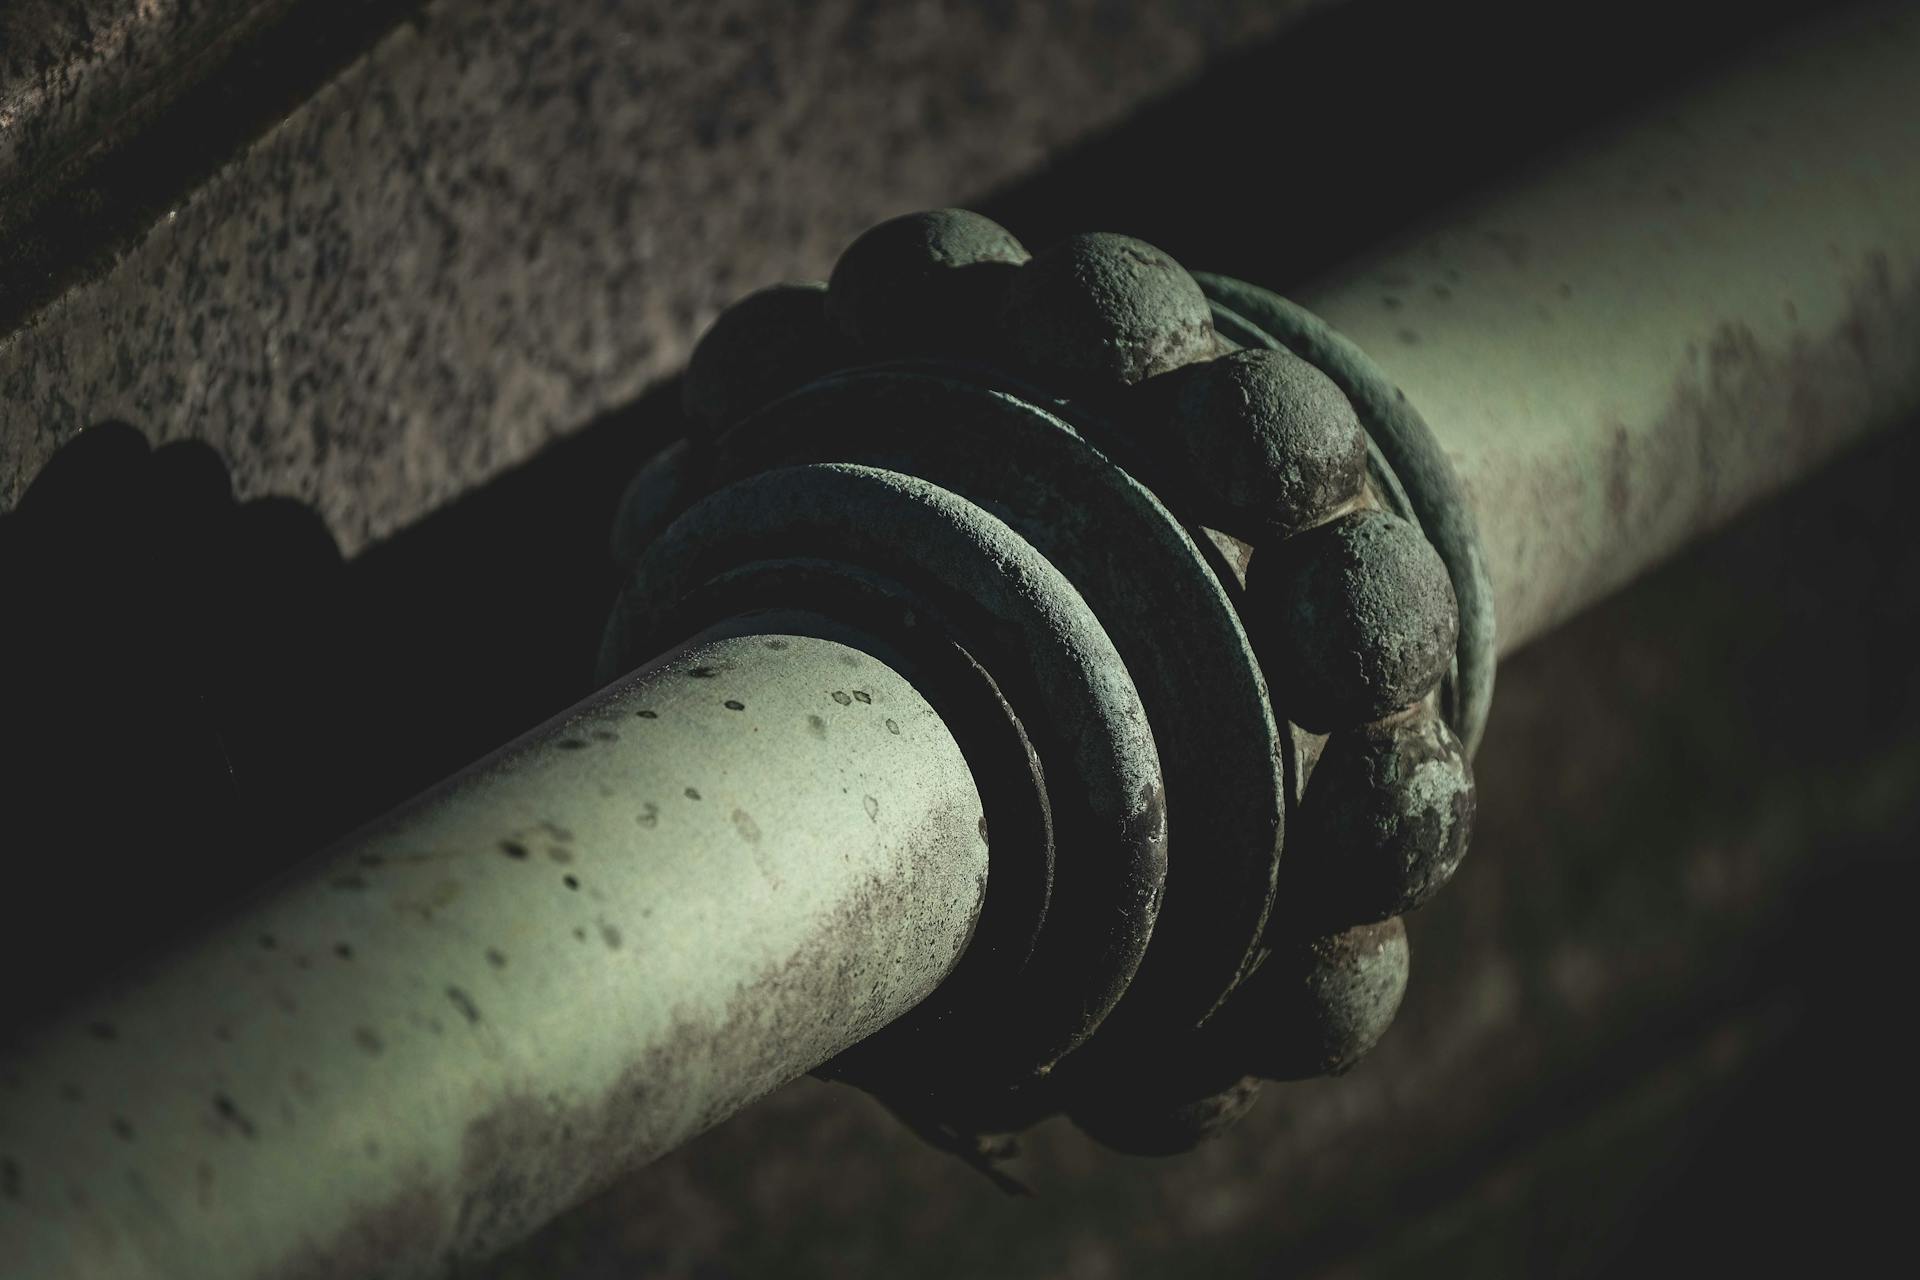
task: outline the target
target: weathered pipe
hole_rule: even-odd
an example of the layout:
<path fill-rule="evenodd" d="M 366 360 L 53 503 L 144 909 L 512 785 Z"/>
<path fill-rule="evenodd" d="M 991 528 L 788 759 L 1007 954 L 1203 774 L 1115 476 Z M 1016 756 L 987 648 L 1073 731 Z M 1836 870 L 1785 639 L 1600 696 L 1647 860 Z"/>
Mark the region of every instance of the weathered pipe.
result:
<path fill-rule="evenodd" d="M 0 1273 L 34 1279 L 417 1275 L 499 1249 L 624 1170 L 669 1149 L 896 1018 L 935 989 L 967 945 L 984 892 L 987 864 L 981 805 L 965 760 L 940 719 L 900 674 L 864 652 L 818 638 L 761 635 L 696 643 L 603 691 L 337 848 L 189 949 L 38 1033 L 6 1065 L 0 1109 Z"/>
<path fill-rule="evenodd" d="M 1736 69 L 1594 140 L 1569 158 L 1294 296 L 1362 346 L 1418 407 L 1452 458 L 1477 514 L 1495 592 L 1499 648 L 1510 653 L 1871 431 L 1900 423 L 1920 404 L 1920 8 L 1910 3 L 1855 9 L 1746 60 Z"/>
<path fill-rule="evenodd" d="M 8 1068 L 0 1098 L 0 1256 L 9 1274 L 50 1277 L 414 1274 L 487 1251 L 892 1019 L 934 989 L 968 939 L 986 874 L 978 796 L 955 742 L 905 680 L 857 651 L 795 636 L 721 640 L 624 681 L 371 831 L 141 981 L 43 1031 Z M 1494 576 L 1502 647 L 1512 650 L 1771 489 L 1920 403 L 1920 16 L 1894 8 L 1845 17 L 1327 286 L 1298 295 L 1375 356 L 1432 423 L 1472 494 Z"/>

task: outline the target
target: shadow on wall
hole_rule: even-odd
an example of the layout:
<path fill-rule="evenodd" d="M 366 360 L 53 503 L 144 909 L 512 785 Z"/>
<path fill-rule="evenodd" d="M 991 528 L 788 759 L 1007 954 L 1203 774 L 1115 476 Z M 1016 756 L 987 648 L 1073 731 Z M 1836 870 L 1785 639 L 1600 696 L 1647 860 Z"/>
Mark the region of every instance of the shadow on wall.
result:
<path fill-rule="evenodd" d="M 235 501 L 226 464 L 212 448 L 193 440 L 151 447 L 139 428 L 111 421 L 82 432 L 47 464 L 12 513 L 0 515 L 0 598 L 9 620 L 0 635 L 0 746 L 8 760 L 9 890 L 0 901 L 0 1028 L 19 1026 L 198 920 L 217 915 L 303 857 L 591 692 L 594 651 L 615 584 L 606 544 L 619 489 L 641 461 L 680 429 L 676 381 L 347 564 L 313 510 L 287 497 Z"/>
<path fill-rule="evenodd" d="M 9 1023 L 98 974 L 124 952 L 219 906 L 273 867 L 260 858 L 261 843 L 332 818 L 344 803 L 329 759 L 353 717 L 342 671 L 325 656 L 340 645 L 344 567 L 325 525 L 301 504 L 275 498 L 236 504 L 223 460 L 209 447 L 190 441 L 152 450 L 138 429 L 108 422 L 81 434 L 51 460 L 0 527 L 0 593 L 10 618 L 0 642 L 12 862 L 0 964 Z"/>

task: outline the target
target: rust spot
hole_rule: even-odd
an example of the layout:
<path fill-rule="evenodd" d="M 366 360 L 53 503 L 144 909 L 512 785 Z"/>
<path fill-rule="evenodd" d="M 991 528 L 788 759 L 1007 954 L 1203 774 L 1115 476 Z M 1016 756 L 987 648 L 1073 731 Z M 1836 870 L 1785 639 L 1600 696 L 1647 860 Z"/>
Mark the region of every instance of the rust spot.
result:
<path fill-rule="evenodd" d="M 446 990 L 447 998 L 470 1024 L 478 1024 L 482 1019 L 482 1015 L 469 995 L 457 986 L 449 986 Z"/>
<path fill-rule="evenodd" d="M 214 1110 L 222 1125 L 233 1129 L 249 1140 L 257 1137 L 257 1129 L 251 1118 L 226 1094 L 216 1094 L 213 1099 Z"/>
<path fill-rule="evenodd" d="M 1608 509 L 1616 521 L 1625 521 L 1630 501 L 1633 458 L 1627 429 L 1624 424 L 1614 424 L 1613 440 L 1609 453 L 1607 489 Z"/>

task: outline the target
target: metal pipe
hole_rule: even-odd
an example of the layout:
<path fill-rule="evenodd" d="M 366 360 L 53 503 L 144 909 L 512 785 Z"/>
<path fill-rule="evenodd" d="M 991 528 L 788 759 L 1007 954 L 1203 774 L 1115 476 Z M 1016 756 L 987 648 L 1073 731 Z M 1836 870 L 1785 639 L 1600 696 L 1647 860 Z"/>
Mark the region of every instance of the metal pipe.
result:
<path fill-rule="evenodd" d="M 0 1100 L 0 1271 L 32 1278 L 417 1274 L 499 1249 L 621 1171 L 665 1151 L 893 1020 L 935 989 L 967 945 L 984 891 L 987 859 L 980 801 L 963 756 L 941 721 L 903 676 L 855 647 L 794 634 L 696 642 L 602 692 L 343 844 L 186 951 L 43 1030 L 9 1063 Z"/>
<path fill-rule="evenodd" d="M 11 1069 L 0 1108 L 0 1257 L 23 1275 L 354 1273 L 363 1263 L 405 1275 L 496 1248 L 618 1171 L 655 1155 L 896 1017 L 936 987 L 967 943 L 986 874 L 978 795 L 955 741 L 907 681 L 857 650 L 796 636 L 712 640 L 624 681 L 366 833 L 151 975 L 45 1030 Z M 1472 493 L 1491 557 L 1504 645 L 1510 650 L 1857 435 L 1920 402 L 1920 29 L 1910 13 L 1848 19 L 1435 231 L 1302 298 L 1372 353 L 1430 419 Z"/>
<path fill-rule="evenodd" d="M 1495 591 L 1500 650 L 1511 652 L 1872 430 L 1896 424 L 1920 402 L 1920 13 L 1909 3 L 1849 12 L 1594 141 L 1577 154 L 1294 296 L 1368 351 L 1421 411 L 1449 453 L 1476 510 Z"/>

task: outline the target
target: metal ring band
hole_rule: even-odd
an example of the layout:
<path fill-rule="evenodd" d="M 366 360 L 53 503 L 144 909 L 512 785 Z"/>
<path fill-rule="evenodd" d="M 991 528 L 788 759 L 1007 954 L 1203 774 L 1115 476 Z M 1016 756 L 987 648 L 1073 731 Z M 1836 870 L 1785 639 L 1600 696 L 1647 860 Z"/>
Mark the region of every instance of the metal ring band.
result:
<path fill-rule="evenodd" d="M 1059 569 L 1081 594 L 1127 666 L 1152 728 L 1167 789 L 1168 889 L 1147 955 L 1099 1041 L 1155 1039 L 1201 1026 L 1258 959 L 1275 883 L 1285 807 L 1281 766 L 1285 745 L 1238 610 L 1187 531 L 1147 488 L 1088 443 L 1072 424 L 1032 402 L 1042 394 L 980 368 L 923 361 L 871 367 L 830 376 L 778 401 L 724 437 L 719 448 L 722 475 L 802 460 L 861 462 L 917 474 L 992 511 Z"/>
<path fill-rule="evenodd" d="M 916 477 L 869 467 L 809 464 L 767 472 L 735 482 L 704 499 L 668 528 L 636 565 L 610 621 L 602 654 L 609 669 L 631 660 L 660 615 L 701 583 L 742 562 L 799 555 L 843 560 L 904 581 L 993 647 L 996 677 L 1031 731 L 1049 782 L 1057 842 L 1054 903 L 1035 956 L 1036 975 L 1022 993 L 1049 1014 L 1002 1030 L 1009 1061 L 1035 1063 L 1039 1074 L 1089 1036 L 1116 1004 L 1141 961 L 1159 906 L 1166 866 L 1164 803 L 1158 756 L 1137 692 L 1110 640 L 1066 578 L 1006 525 L 971 502 Z"/>

